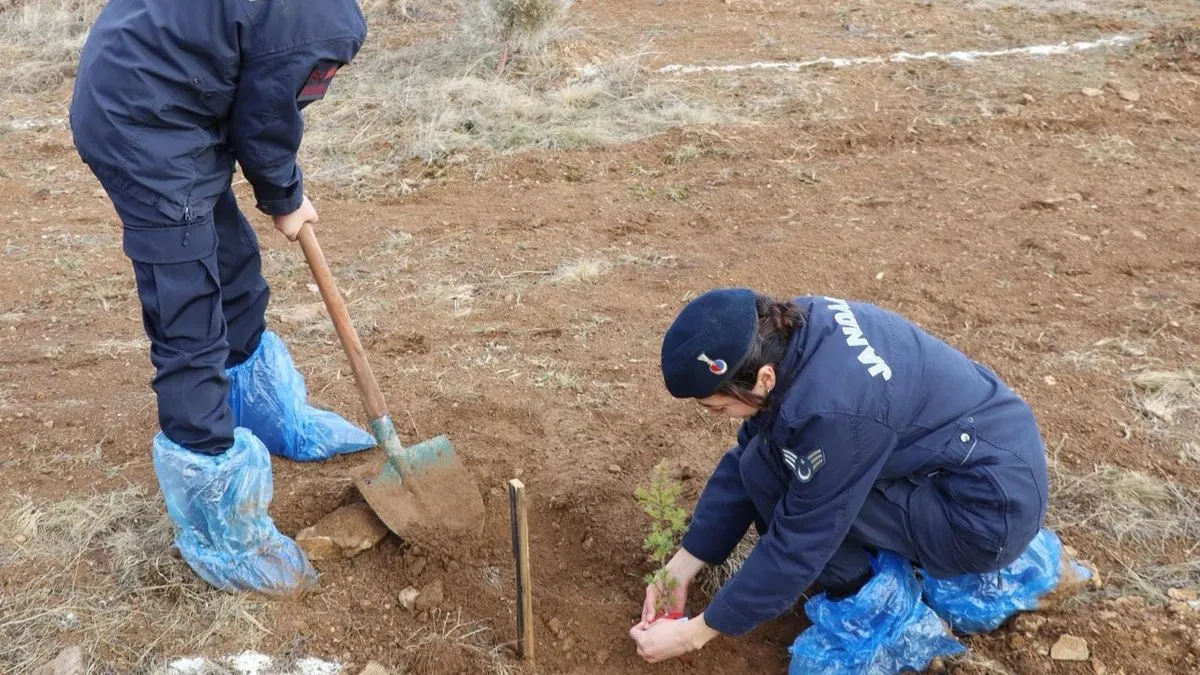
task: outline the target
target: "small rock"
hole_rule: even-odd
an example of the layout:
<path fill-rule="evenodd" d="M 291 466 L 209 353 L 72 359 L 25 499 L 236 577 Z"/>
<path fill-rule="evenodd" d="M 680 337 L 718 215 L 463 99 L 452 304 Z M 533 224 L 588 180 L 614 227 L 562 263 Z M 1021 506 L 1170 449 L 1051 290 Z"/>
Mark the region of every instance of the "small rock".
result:
<path fill-rule="evenodd" d="M 1107 675 L 1108 671 L 1107 666 L 1103 662 L 1098 659 L 1092 659 L 1091 663 L 1093 672 L 1096 675 Z"/>
<path fill-rule="evenodd" d="M 620 473 L 623 469 L 617 464 L 612 464 L 608 466 L 608 471 L 615 474 Z"/>
<path fill-rule="evenodd" d="M 1069 557 L 1073 559 L 1078 557 L 1078 551 L 1073 547 L 1068 545 L 1064 545 L 1063 550 L 1067 555 Z"/>
<path fill-rule="evenodd" d="M 446 565 L 447 572 L 452 574 L 460 571 L 461 567 L 459 563 L 455 561 L 449 561 Z"/>
<path fill-rule="evenodd" d="M 1131 235 L 1137 239 L 1146 240 L 1149 238 L 1144 232 L 1136 229 L 1131 230 Z"/>
<path fill-rule="evenodd" d="M 1044 379 L 1045 384 L 1049 386 L 1056 386 L 1057 382 L 1055 377 L 1051 375 L 1046 375 Z"/>
<path fill-rule="evenodd" d="M 1019 98 L 1020 103 L 1027 105 L 1033 103 L 1035 100 L 1033 96 L 1027 93 L 1023 93 Z"/>
<path fill-rule="evenodd" d="M 412 577 L 418 577 L 424 570 L 427 564 L 426 558 L 417 558 L 411 565 L 409 572 Z"/>
<path fill-rule="evenodd" d="M 1097 97 L 1103 95 L 1103 91 L 1099 89 L 1093 88 L 1083 88 L 1080 93 L 1085 96 L 1091 98 Z"/>
<path fill-rule="evenodd" d="M 1136 90 L 1129 88 L 1121 88 L 1117 90 L 1119 98 L 1128 102 L 1136 102 L 1140 100 L 1140 93 Z"/>
<path fill-rule="evenodd" d="M 29 539 L 25 536 L 27 535 L 19 534 L 13 537 L 13 542 L 18 545 L 22 545 L 26 543 Z"/>
<path fill-rule="evenodd" d="M 1058 661 L 1087 661 L 1090 655 L 1089 648 L 1086 640 L 1082 638 L 1068 634 L 1063 634 L 1051 649 L 1051 658 Z"/>
<path fill-rule="evenodd" d="M 358 675 L 391 675 L 391 671 L 379 664 L 371 660 Z"/>
<path fill-rule="evenodd" d="M 360 502 L 341 507 L 312 526 L 303 530 L 297 534 L 296 540 L 312 560 L 322 560 L 340 557 L 351 558 L 376 545 L 387 536 L 388 530 L 367 504 Z"/>
<path fill-rule="evenodd" d="M 1029 640 L 1022 635 L 1018 634 L 1013 634 L 1010 638 L 1009 642 L 1010 646 L 1013 650 L 1021 650 L 1028 646 Z"/>
<path fill-rule="evenodd" d="M 398 600 L 401 606 L 407 610 L 412 610 L 416 605 L 417 600 L 420 595 L 420 591 L 412 586 L 406 588 L 399 593 Z"/>
<path fill-rule="evenodd" d="M 1196 601 L 1198 597 L 1197 591 L 1193 590 L 1174 589 L 1170 589 L 1166 592 L 1168 598 L 1175 601 L 1186 602 Z"/>
<path fill-rule="evenodd" d="M 44 424 L 45 428 L 49 429 L 53 429 L 55 422 L 52 420 L 48 420 L 44 422 Z"/>
<path fill-rule="evenodd" d="M 593 548 L 594 544 L 594 538 L 590 536 L 585 538 L 582 544 L 583 549 L 589 551 Z"/>
<path fill-rule="evenodd" d="M 423 612 L 434 608 L 440 605 L 444 600 L 444 588 L 441 580 L 437 580 L 423 588 L 415 602 L 415 608 L 419 611 Z"/>
<path fill-rule="evenodd" d="M 550 632 L 561 639 L 564 634 L 564 628 L 561 619 L 554 617 L 547 622 L 547 626 Z"/>
<path fill-rule="evenodd" d="M 561 650 L 565 653 L 572 651 L 575 645 L 575 640 L 571 637 L 566 637 L 561 644 Z"/>
<path fill-rule="evenodd" d="M 82 648 L 78 646 L 72 646 L 62 650 L 53 661 L 40 667 L 34 671 L 32 675 L 83 675 L 87 672 L 84 666 Z"/>
<path fill-rule="evenodd" d="M 1191 607 L 1187 602 L 1175 601 L 1167 603 L 1167 613 L 1174 615 L 1181 615 L 1191 612 Z"/>
<path fill-rule="evenodd" d="M 594 659 L 596 663 L 602 665 L 606 664 L 610 657 L 610 652 L 607 650 L 601 650 L 595 654 Z"/>
<path fill-rule="evenodd" d="M 1049 647 L 1043 645 L 1038 647 L 1037 653 L 1042 656 L 1049 656 L 1051 651 Z"/>
<path fill-rule="evenodd" d="M 1114 621 L 1121 615 L 1117 612 L 1111 611 L 1102 611 L 1097 615 L 1100 620 L 1105 621 Z"/>
<path fill-rule="evenodd" d="M 1190 646 L 1190 649 L 1193 655 L 1200 657 L 1200 639 L 1195 639 L 1197 640 L 1193 640 Z"/>
<path fill-rule="evenodd" d="M 522 477 L 524 473 L 523 469 L 519 468 L 515 468 L 513 474 L 514 472 L 514 477 L 518 478 Z"/>

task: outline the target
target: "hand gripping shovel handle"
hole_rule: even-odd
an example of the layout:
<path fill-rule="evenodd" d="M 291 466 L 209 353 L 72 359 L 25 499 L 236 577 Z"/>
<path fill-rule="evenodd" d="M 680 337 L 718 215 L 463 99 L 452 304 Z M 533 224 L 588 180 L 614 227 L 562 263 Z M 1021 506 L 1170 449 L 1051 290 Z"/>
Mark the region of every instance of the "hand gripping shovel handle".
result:
<path fill-rule="evenodd" d="M 348 358 L 368 416 L 373 434 L 395 466 L 404 466 L 403 457 L 404 451 L 388 413 L 384 399 L 347 310 L 311 225 L 307 223 L 302 226 L 298 237 L 306 259 L 334 325 L 337 334 Z"/>

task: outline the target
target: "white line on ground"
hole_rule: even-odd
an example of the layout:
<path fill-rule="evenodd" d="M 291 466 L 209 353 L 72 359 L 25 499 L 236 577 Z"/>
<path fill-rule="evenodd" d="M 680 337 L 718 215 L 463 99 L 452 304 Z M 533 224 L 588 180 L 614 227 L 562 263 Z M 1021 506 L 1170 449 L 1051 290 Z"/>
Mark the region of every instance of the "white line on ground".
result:
<path fill-rule="evenodd" d="M 793 72 L 806 68 L 823 65 L 842 67 L 926 60 L 972 62 L 978 59 L 1018 55 L 1047 56 L 1086 51 L 1104 47 L 1125 45 L 1137 41 L 1135 37 L 1120 35 L 1089 42 L 1060 43 L 1053 45 L 1039 45 L 992 51 L 967 51 L 911 53 L 901 52 L 883 56 L 846 58 L 826 57 L 805 61 L 786 61 L 758 62 L 745 64 L 709 65 L 668 65 L 658 69 L 659 73 L 685 74 L 705 72 L 733 72 L 747 70 L 783 70 Z"/>
<path fill-rule="evenodd" d="M 208 673 L 228 671 L 237 675 L 326 675 L 339 675 L 344 672 L 341 664 L 313 658 L 302 658 L 289 663 L 278 662 L 270 656 L 249 651 L 240 654 L 213 659 L 197 658 L 184 658 L 171 661 L 162 672 L 166 675 L 203 675 Z M 215 670 L 213 666 L 217 666 L 222 670 Z"/>

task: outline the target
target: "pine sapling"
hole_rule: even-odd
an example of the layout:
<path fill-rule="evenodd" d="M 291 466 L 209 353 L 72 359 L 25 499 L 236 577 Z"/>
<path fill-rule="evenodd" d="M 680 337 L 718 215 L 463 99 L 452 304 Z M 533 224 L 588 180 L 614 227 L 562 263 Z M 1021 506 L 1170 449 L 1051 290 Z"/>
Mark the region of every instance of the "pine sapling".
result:
<path fill-rule="evenodd" d="M 655 467 L 649 487 L 641 485 L 635 489 L 635 496 L 642 509 L 651 519 L 651 530 L 642 543 L 648 554 L 648 559 L 656 565 L 657 569 L 645 577 L 646 584 L 658 586 L 660 593 L 655 608 L 656 615 L 660 614 L 678 585 L 678 580 L 665 569 L 665 565 L 675 549 L 686 527 L 686 511 L 676 503 L 683 488 L 681 484 L 670 477 L 668 465 L 664 460 Z"/>

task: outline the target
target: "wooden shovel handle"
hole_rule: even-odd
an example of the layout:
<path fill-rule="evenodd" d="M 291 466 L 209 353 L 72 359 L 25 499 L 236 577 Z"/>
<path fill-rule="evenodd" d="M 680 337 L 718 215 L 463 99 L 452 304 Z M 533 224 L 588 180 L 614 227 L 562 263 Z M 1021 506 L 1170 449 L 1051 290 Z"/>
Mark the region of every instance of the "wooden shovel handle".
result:
<path fill-rule="evenodd" d="M 361 343 L 311 225 L 306 222 L 300 230 L 298 238 L 309 266 L 349 361 L 367 412 L 372 422 L 387 416 L 387 410 L 383 396 L 368 362 Z"/>

